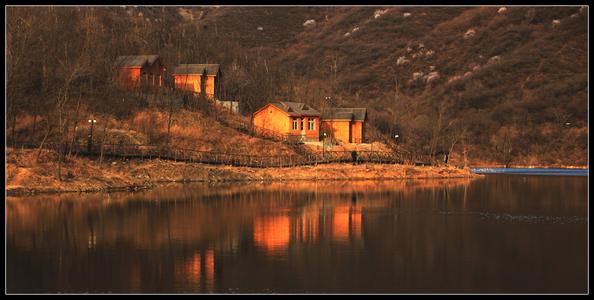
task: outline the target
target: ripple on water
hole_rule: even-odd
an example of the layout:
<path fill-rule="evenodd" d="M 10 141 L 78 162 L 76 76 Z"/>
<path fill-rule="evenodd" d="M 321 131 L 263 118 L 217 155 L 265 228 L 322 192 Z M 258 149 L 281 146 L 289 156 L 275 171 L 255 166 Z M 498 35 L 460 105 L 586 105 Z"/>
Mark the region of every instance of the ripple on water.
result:
<path fill-rule="evenodd" d="M 588 221 L 586 217 L 574 216 L 558 216 L 536 215 L 514 215 L 507 213 L 478 212 L 466 212 L 444 211 L 440 211 L 440 214 L 445 214 L 449 215 L 456 214 L 472 215 L 476 215 L 480 216 L 481 220 L 486 220 L 497 221 L 507 223 L 519 223 L 542 224 L 584 224 Z"/>

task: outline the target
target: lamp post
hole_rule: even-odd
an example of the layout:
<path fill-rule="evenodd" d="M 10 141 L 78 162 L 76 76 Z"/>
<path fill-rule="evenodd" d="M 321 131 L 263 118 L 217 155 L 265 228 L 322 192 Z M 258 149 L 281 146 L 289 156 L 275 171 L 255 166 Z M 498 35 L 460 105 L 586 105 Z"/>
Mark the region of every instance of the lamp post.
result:
<path fill-rule="evenodd" d="M 91 126 L 90 127 L 90 132 L 88 142 L 88 148 L 87 146 L 88 153 L 91 153 L 92 147 L 92 141 L 93 127 L 94 125 L 97 121 L 94 119 L 89 119 L 88 122 L 89 122 Z"/>

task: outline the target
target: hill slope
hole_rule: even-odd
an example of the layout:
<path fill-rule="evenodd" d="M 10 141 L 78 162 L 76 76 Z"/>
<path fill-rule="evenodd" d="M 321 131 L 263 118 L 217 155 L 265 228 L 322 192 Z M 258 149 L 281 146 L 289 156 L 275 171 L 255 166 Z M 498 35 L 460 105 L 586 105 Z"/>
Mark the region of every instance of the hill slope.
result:
<path fill-rule="evenodd" d="M 297 79 L 286 83 L 294 92 L 277 95 L 308 101 L 318 106 L 324 105 L 321 95 L 334 95 L 334 105 L 366 106 L 371 108 L 370 121 L 383 134 L 399 133 L 403 142 L 426 151 L 449 147 L 462 134 L 464 142 L 474 146 L 471 155 L 486 160 L 501 160 L 505 154 L 498 150 L 506 143 L 511 143 L 515 161 L 526 163 L 551 163 L 586 164 L 587 141 L 587 8 L 574 7 L 432 7 L 344 7 L 311 9 L 299 8 L 267 8 L 253 9 L 219 8 L 217 14 L 211 14 L 200 20 L 201 24 L 218 24 L 218 32 L 237 33 L 248 38 L 238 39 L 243 47 L 267 52 L 281 72 L 294 74 Z M 304 21 L 315 20 L 315 25 L 304 26 Z"/>

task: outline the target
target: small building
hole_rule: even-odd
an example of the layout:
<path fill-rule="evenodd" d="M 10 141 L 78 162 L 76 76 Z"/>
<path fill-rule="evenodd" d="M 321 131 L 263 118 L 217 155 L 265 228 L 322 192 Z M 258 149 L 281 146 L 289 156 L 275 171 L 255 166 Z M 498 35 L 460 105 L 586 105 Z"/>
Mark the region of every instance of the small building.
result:
<path fill-rule="evenodd" d="M 362 143 L 365 137 L 364 125 L 367 120 L 367 108 L 331 108 L 322 114 L 322 134 L 324 133 L 342 143 Z"/>
<path fill-rule="evenodd" d="M 253 124 L 256 132 L 265 133 L 272 132 L 290 139 L 295 138 L 306 141 L 319 141 L 319 131 L 320 113 L 316 110 L 305 103 L 291 102 L 282 102 L 270 103 L 253 113 Z"/>
<path fill-rule="evenodd" d="M 159 87 L 163 86 L 164 73 L 166 69 L 159 56 L 160 55 L 141 55 L 139 56 L 118 56 L 115 61 L 115 65 L 117 69 L 117 80 L 122 86 L 128 89 L 135 89 L 143 86 L 154 87 Z"/>
<path fill-rule="evenodd" d="M 174 76 L 174 84 L 176 89 L 178 89 L 192 92 L 197 95 L 201 95 L 210 98 L 219 99 L 221 94 L 221 88 L 220 83 L 221 73 L 219 64 L 180 64 L 175 68 L 173 76 Z"/>

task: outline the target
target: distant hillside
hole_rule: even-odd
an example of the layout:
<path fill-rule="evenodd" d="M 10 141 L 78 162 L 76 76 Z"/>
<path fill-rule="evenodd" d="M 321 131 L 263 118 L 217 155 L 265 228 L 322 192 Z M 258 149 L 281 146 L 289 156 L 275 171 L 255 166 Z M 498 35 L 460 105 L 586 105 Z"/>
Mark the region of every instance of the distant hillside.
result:
<path fill-rule="evenodd" d="M 431 140 L 436 135 L 456 135 L 445 129 L 435 134 L 435 126 L 447 127 L 448 121 L 459 120 L 456 131 L 464 131 L 467 142 L 492 159 L 498 159 L 495 147 L 508 135 L 510 142 L 518 145 L 516 154 L 526 163 L 550 162 L 586 163 L 587 135 L 587 7 L 364 7 L 352 8 L 342 7 L 313 9 L 298 8 L 218 9 L 220 13 L 207 15 L 200 24 L 219 24 L 219 32 L 240 33 L 239 43 L 252 49 L 265 48 L 271 49 L 270 57 L 279 63 L 278 68 L 307 79 L 293 88 L 319 88 L 320 94 L 336 96 L 334 105 L 366 106 L 373 109 L 370 121 L 385 134 L 397 131 L 410 145 L 424 146 L 414 140 Z M 454 138 L 437 139 L 435 148 L 447 148 Z M 323 97 L 309 100 L 322 106 Z M 438 124 L 440 107 L 443 112 L 443 124 Z M 314 20 L 313 25 L 303 25 L 308 20 Z M 425 142 L 426 151 L 432 146 Z"/>

